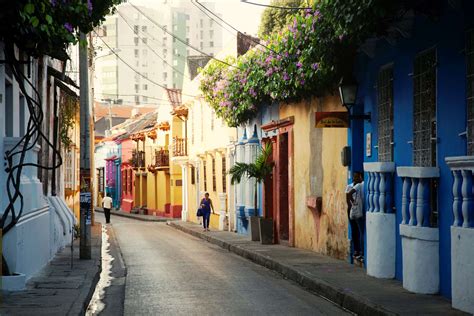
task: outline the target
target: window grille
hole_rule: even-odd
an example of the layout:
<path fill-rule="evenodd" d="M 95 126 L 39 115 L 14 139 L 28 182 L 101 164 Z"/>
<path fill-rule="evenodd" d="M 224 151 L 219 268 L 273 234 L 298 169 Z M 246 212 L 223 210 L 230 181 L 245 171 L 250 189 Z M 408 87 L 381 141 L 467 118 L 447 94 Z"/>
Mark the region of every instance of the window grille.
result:
<path fill-rule="evenodd" d="M 215 158 L 212 158 L 212 181 L 213 191 L 216 191 L 217 189 L 216 171 L 215 164 Z"/>
<path fill-rule="evenodd" d="M 222 158 L 222 190 L 224 194 L 226 191 L 226 173 L 227 175 L 226 166 L 226 158 L 224 155 Z"/>
<path fill-rule="evenodd" d="M 377 80 L 377 94 L 378 128 L 378 160 L 382 162 L 388 162 L 393 161 L 393 128 L 394 130 L 393 121 L 393 68 L 392 66 L 386 67 L 380 70 Z"/>
<path fill-rule="evenodd" d="M 474 155 L 474 30 L 471 30 L 468 34 L 466 46 L 467 69 L 466 73 L 467 75 L 466 79 L 467 85 L 466 89 L 467 105 L 467 155 Z"/>
<path fill-rule="evenodd" d="M 191 184 L 194 185 L 195 185 L 195 178 L 196 180 L 195 173 L 195 168 L 196 167 L 192 166 L 190 171 L 191 173 Z"/>
<path fill-rule="evenodd" d="M 413 162 L 415 166 L 420 166 L 425 167 L 436 166 L 436 142 L 437 136 L 436 129 L 436 51 L 434 48 L 419 54 L 415 59 L 414 68 L 414 85 L 413 140 Z"/>

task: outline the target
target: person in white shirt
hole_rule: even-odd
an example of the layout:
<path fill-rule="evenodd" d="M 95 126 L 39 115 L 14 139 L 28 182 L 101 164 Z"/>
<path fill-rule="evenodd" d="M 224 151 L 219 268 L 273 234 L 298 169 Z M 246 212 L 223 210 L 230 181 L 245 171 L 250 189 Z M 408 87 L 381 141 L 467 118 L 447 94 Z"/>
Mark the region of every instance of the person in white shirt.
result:
<path fill-rule="evenodd" d="M 354 182 L 346 187 L 346 199 L 348 207 L 347 209 L 349 221 L 351 228 L 351 235 L 353 243 L 353 248 L 354 250 L 353 257 L 362 262 L 364 258 L 364 252 L 363 248 L 364 242 L 364 230 L 365 230 L 363 213 L 364 201 L 364 187 L 363 174 L 360 172 L 354 172 L 353 179 Z"/>
<path fill-rule="evenodd" d="M 104 213 L 107 225 L 109 222 L 110 224 L 110 213 L 112 206 L 112 199 L 109 195 L 108 192 L 105 197 L 103 199 L 102 203 L 104 211 Z"/>

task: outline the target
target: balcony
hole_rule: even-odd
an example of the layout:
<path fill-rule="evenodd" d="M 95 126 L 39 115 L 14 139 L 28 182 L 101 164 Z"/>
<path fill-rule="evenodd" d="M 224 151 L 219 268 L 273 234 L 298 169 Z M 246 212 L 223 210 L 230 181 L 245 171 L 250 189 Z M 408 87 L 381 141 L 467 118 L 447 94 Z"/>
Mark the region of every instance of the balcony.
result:
<path fill-rule="evenodd" d="M 132 157 L 130 162 L 133 168 L 136 169 L 140 168 L 143 169 L 145 168 L 145 153 L 146 152 L 142 151 L 133 150 L 132 155 Z"/>
<path fill-rule="evenodd" d="M 174 136 L 172 145 L 173 155 L 175 157 L 182 157 L 187 156 L 187 143 L 185 138 L 175 137 Z"/>
<path fill-rule="evenodd" d="M 169 151 L 167 150 L 161 149 L 155 151 L 155 163 L 154 167 L 158 169 L 161 168 L 165 168 L 169 167 Z"/>

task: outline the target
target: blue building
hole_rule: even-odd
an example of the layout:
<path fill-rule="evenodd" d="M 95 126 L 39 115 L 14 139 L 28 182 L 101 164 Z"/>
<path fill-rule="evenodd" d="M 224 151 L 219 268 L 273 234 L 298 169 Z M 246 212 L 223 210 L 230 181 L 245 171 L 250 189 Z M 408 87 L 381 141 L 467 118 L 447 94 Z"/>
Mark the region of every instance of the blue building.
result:
<path fill-rule="evenodd" d="M 382 278 L 397 278 L 407 290 L 417 293 L 438 293 L 452 300 L 454 307 L 474 314 L 474 212 L 472 178 L 474 161 L 474 1 L 445 1 L 438 17 L 432 18 L 424 16 L 405 16 L 402 23 L 394 26 L 400 36 L 370 40 L 362 47 L 353 72 L 358 85 L 356 102 L 352 110 L 354 114 L 370 114 L 370 120 L 352 120 L 349 136 L 351 151 L 351 171 L 364 170 L 366 190 L 366 254 L 367 274 Z"/>

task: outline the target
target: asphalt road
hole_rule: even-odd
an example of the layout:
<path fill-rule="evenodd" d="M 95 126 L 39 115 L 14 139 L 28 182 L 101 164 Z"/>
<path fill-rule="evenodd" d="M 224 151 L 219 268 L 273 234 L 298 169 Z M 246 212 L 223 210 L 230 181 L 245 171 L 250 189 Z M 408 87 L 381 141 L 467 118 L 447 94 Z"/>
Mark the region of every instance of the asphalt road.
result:
<path fill-rule="evenodd" d="M 119 245 L 126 268 L 124 315 L 341 315 L 346 313 L 334 304 L 308 292 L 277 274 L 267 269 L 228 252 L 218 247 L 176 230 L 163 223 L 148 223 L 124 218 L 114 217 L 112 221 L 112 228 Z M 105 305 L 120 304 L 123 299 L 118 295 L 115 300 L 111 290 L 106 289 Z M 102 314 L 106 314 L 111 306 L 107 306 Z"/>

